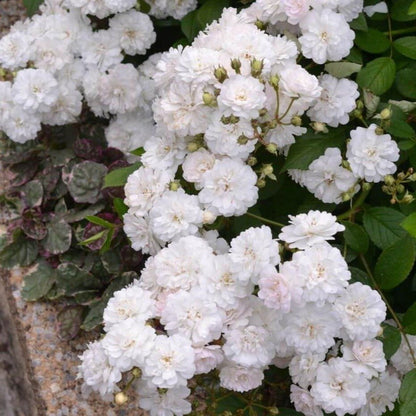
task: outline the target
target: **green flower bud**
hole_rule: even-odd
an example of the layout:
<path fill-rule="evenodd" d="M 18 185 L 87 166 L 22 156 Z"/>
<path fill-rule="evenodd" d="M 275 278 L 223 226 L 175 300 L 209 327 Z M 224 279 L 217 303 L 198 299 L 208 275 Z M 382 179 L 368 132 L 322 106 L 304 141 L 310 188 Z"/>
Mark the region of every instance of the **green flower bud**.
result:
<path fill-rule="evenodd" d="M 390 186 L 393 185 L 395 182 L 395 180 L 393 176 L 391 175 L 386 175 L 384 178 L 384 182 L 387 183 L 385 184 Z"/>
<path fill-rule="evenodd" d="M 231 66 L 237 74 L 240 74 L 241 65 L 241 61 L 237 58 L 231 60 Z"/>
<path fill-rule="evenodd" d="M 311 125 L 312 129 L 317 133 L 328 133 L 328 130 L 325 124 L 326 123 L 318 122 L 315 122 L 311 123 Z"/>
<path fill-rule="evenodd" d="M 204 104 L 210 107 L 214 107 L 217 105 L 217 101 L 214 95 L 208 92 L 204 92 L 202 97 Z"/>
<path fill-rule="evenodd" d="M 268 409 L 268 413 L 271 415 L 279 415 L 279 413 L 280 413 L 278 408 L 276 407 L 271 407 Z"/>
<path fill-rule="evenodd" d="M 258 77 L 261 75 L 264 65 L 263 60 L 259 60 L 255 58 L 251 61 L 251 75 L 254 77 Z"/>
<path fill-rule="evenodd" d="M 256 27 L 260 30 L 264 30 L 263 31 L 267 28 L 267 23 L 261 21 L 257 19 L 255 23 Z"/>
<path fill-rule="evenodd" d="M 363 191 L 367 191 L 371 190 L 372 186 L 372 184 L 370 183 L 364 182 L 362 185 L 362 189 Z"/>
<path fill-rule="evenodd" d="M 136 367 L 134 367 L 131 372 L 134 377 L 136 378 L 140 378 L 142 374 L 142 372 L 140 368 Z"/>
<path fill-rule="evenodd" d="M 383 127 L 382 129 L 379 125 L 377 128 L 376 126 L 375 133 L 376 135 L 380 135 L 384 134 L 384 132 Z"/>
<path fill-rule="evenodd" d="M 398 193 L 402 193 L 405 192 L 405 188 L 404 185 L 400 184 L 398 184 L 396 188 L 396 190 Z"/>
<path fill-rule="evenodd" d="M 302 125 L 302 121 L 301 117 L 296 115 L 297 116 L 292 117 L 291 122 L 292 125 L 300 127 Z"/>
<path fill-rule="evenodd" d="M 240 137 L 239 135 L 238 141 L 237 139 L 238 144 L 243 145 L 247 144 L 248 140 L 249 140 L 246 136 L 242 135 Z"/>
<path fill-rule="evenodd" d="M 273 88 L 277 90 L 279 87 L 279 83 L 280 79 L 278 75 L 276 74 L 271 77 L 269 83 L 270 81 L 270 84 Z"/>
<path fill-rule="evenodd" d="M 264 164 L 261 170 L 261 173 L 266 176 L 272 175 L 274 170 L 272 165 L 270 164 Z"/>
<path fill-rule="evenodd" d="M 405 204 L 409 204 L 413 202 L 414 201 L 414 197 L 410 194 L 407 191 L 406 193 L 403 197 L 401 202 Z"/>
<path fill-rule="evenodd" d="M 194 142 L 189 142 L 187 146 L 187 150 L 190 152 L 194 152 L 198 150 L 200 146 L 199 145 L 198 143 Z"/>
<path fill-rule="evenodd" d="M 177 181 L 173 181 L 171 182 L 170 182 L 169 186 L 169 190 L 174 191 L 176 191 L 181 187 L 179 182 Z"/>
<path fill-rule="evenodd" d="M 252 156 L 250 156 L 247 160 L 247 164 L 251 167 L 256 165 L 258 161 L 257 161 L 256 157 Z"/>
<path fill-rule="evenodd" d="M 260 188 L 264 188 L 266 186 L 266 182 L 265 179 L 259 178 L 256 184 L 257 187 Z"/>
<path fill-rule="evenodd" d="M 221 67 L 216 68 L 214 72 L 214 75 L 219 82 L 222 83 L 228 78 L 228 75 L 226 70 L 224 67 L 220 66 Z"/>
<path fill-rule="evenodd" d="M 277 149 L 278 149 L 276 144 L 272 143 L 269 143 L 268 145 L 267 143 L 266 150 L 269 152 L 273 154 L 277 155 Z"/>
<path fill-rule="evenodd" d="M 392 114 L 391 110 L 388 108 L 383 109 L 380 113 L 380 116 L 382 120 L 387 120 L 391 118 L 391 114 Z"/>

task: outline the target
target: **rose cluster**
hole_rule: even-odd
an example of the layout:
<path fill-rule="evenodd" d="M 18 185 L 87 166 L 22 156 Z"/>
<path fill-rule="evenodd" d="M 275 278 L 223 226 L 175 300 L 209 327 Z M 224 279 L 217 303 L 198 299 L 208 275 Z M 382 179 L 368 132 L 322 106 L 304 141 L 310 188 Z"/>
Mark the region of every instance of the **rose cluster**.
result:
<path fill-rule="evenodd" d="M 307 416 L 322 415 L 322 410 L 342 416 L 348 413 L 379 415 L 396 400 L 401 382 L 394 369 L 387 366 L 381 341 L 376 339 L 386 315 L 386 307 L 378 292 L 359 282 L 349 283 L 351 276 L 346 263 L 339 250 L 328 243 L 336 232 L 345 230 L 330 213 L 316 211 L 290 218 L 290 225 L 283 228 L 279 238 L 295 251 L 289 260 L 281 261 L 278 244 L 268 227 L 250 228 L 233 239 L 229 245 L 214 231 L 179 238 L 148 259 L 139 280 L 114 294 L 104 312 L 105 337 L 93 343 L 83 355 L 80 370 L 85 386 L 106 396 L 116 391 L 123 372 L 139 368 L 141 377 L 135 386 L 139 393 L 139 405 L 153 415 L 168 414 L 182 415 L 191 412 L 190 403 L 185 400 L 189 393 L 187 381 L 194 376 L 218 369 L 221 387 L 243 393 L 262 384 L 264 370 L 271 365 L 288 368 L 292 379 L 291 398 L 296 408 Z"/>
<path fill-rule="evenodd" d="M 41 124 L 50 125 L 63 125 L 75 122 L 82 111 L 84 98 L 96 116 L 106 116 L 133 112 L 137 115 L 146 110 L 144 79 L 132 64 L 121 63 L 126 55 L 145 54 L 155 40 L 156 35 L 153 28 L 153 24 L 148 15 L 135 10 L 136 1 L 127 0 L 119 1 L 83 1 L 69 0 L 65 2 L 60 1 L 48 2 L 42 7 L 42 13 L 24 21 L 16 23 L 8 34 L 0 40 L 0 64 L 4 70 L 2 79 L 9 79 L 0 81 L 0 128 L 11 140 L 22 143 L 35 138 L 41 129 Z M 107 29 L 99 29 L 89 14 L 102 18 L 109 16 Z"/>

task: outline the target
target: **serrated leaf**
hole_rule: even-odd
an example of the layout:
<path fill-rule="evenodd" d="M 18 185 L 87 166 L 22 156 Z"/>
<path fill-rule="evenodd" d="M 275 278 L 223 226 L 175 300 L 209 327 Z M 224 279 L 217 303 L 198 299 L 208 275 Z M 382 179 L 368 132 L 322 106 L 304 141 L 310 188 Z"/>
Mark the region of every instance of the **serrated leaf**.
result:
<path fill-rule="evenodd" d="M 361 70 L 362 66 L 363 65 L 351 62 L 330 62 L 325 65 L 325 70 L 331 75 L 337 78 L 343 78 L 348 77 L 354 73 L 358 72 Z"/>
<path fill-rule="evenodd" d="M 404 68 L 397 73 L 396 80 L 396 86 L 398 90 L 404 97 L 412 99 L 416 99 L 416 69 L 410 68 Z"/>
<path fill-rule="evenodd" d="M 0 252 L 0 266 L 6 269 L 10 269 L 16 266 L 26 267 L 30 265 L 37 258 L 38 252 L 37 242 L 27 239 L 25 236 L 21 235 L 15 241 L 8 245 L 3 248 Z"/>
<path fill-rule="evenodd" d="M 121 168 L 115 169 L 110 172 L 105 176 L 104 181 L 104 188 L 109 187 L 119 187 L 125 185 L 129 176 L 141 166 L 140 162 L 133 164 L 133 165 Z"/>
<path fill-rule="evenodd" d="M 40 206 L 42 204 L 43 196 L 43 188 L 42 183 L 38 180 L 33 180 L 26 183 L 22 191 L 22 195 L 26 206 L 31 208 Z"/>
<path fill-rule="evenodd" d="M 382 252 L 377 261 L 375 268 L 375 277 L 381 288 L 387 290 L 392 289 L 397 286 L 405 280 L 412 269 L 416 255 L 414 242 L 411 236 L 407 235 L 393 244 Z"/>
<path fill-rule="evenodd" d="M 346 221 L 341 222 L 345 227 L 344 236 L 346 243 L 351 248 L 358 253 L 366 253 L 368 249 L 369 244 L 369 240 L 368 236 L 363 227 L 357 224 Z"/>
<path fill-rule="evenodd" d="M 84 309 L 81 305 L 72 305 L 66 307 L 60 311 L 57 315 L 57 319 L 59 334 L 59 338 L 66 341 L 70 340 L 76 337 L 80 329 L 82 321 L 82 317 Z"/>
<path fill-rule="evenodd" d="M 401 385 L 399 393 L 400 407 L 400 416 L 414 416 L 416 413 L 416 369 L 414 369 L 405 375 Z"/>
<path fill-rule="evenodd" d="M 374 207 L 367 210 L 364 214 L 363 219 L 364 227 L 373 243 L 380 248 L 383 249 L 387 248 L 402 238 L 407 234 L 400 224 L 405 218 L 404 214 L 391 208 L 383 207 Z"/>
<path fill-rule="evenodd" d="M 381 340 L 383 343 L 383 348 L 386 359 L 388 360 L 392 357 L 399 347 L 401 343 L 401 336 L 400 332 L 397 328 L 390 325 L 385 324 L 383 327 L 383 334 Z"/>
<path fill-rule="evenodd" d="M 412 335 L 416 335 L 416 302 L 407 310 L 402 319 L 402 325 L 404 326 L 405 332 Z"/>
<path fill-rule="evenodd" d="M 356 32 L 355 42 L 358 47 L 367 52 L 375 54 L 379 54 L 387 50 L 390 46 L 390 42 L 386 35 L 384 35 L 381 31 L 371 28 L 364 32 Z"/>
<path fill-rule="evenodd" d="M 416 36 L 407 36 L 398 39 L 393 42 L 394 48 L 400 53 L 408 58 L 416 60 Z"/>
<path fill-rule="evenodd" d="M 396 72 L 396 66 L 394 60 L 388 57 L 380 57 L 371 61 L 364 67 L 360 71 L 357 76 L 357 82 L 360 87 L 367 88 L 375 94 L 379 96 L 388 91 L 393 84 Z"/>
<path fill-rule="evenodd" d="M 403 220 L 400 224 L 406 231 L 414 237 L 416 237 L 416 213 L 412 213 Z"/>
<path fill-rule="evenodd" d="M 311 163 L 324 153 L 328 147 L 339 147 L 344 143 L 347 136 L 345 129 L 341 128 L 342 129 L 331 130 L 326 134 L 315 134 L 310 131 L 304 135 L 297 138 L 295 143 L 290 147 L 288 155 L 282 169 L 283 172 L 289 169 L 307 169 Z"/>
<path fill-rule="evenodd" d="M 56 278 L 55 270 L 45 261 L 41 260 L 36 264 L 36 270 L 29 274 L 24 277 L 22 291 L 21 290 L 22 296 L 26 301 L 35 301 L 40 299 L 47 295 L 50 290 L 55 282 Z"/>
<path fill-rule="evenodd" d="M 57 271 L 57 281 L 56 279 L 57 288 L 63 290 L 66 295 L 70 295 L 87 290 L 98 289 L 103 285 L 96 277 L 73 264 L 69 263 L 63 263 L 58 266 Z"/>
<path fill-rule="evenodd" d="M 71 245 L 72 237 L 72 229 L 70 225 L 63 220 L 57 221 L 51 221 L 47 226 L 47 235 L 43 243 L 44 249 L 53 254 L 58 254 L 63 253 L 69 249 Z"/>
<path fill-rule="evenodd" d="M 81 203 L 88 203 L 93 204 L 97 202 L 101 195 L 101 190 L 105 176 L 107 172 L 107 168 L 102 164 L 90 161 L 84 161 L 74 166 L 67 178 L 67 184 L 69 192 L 76 202 Z"/>

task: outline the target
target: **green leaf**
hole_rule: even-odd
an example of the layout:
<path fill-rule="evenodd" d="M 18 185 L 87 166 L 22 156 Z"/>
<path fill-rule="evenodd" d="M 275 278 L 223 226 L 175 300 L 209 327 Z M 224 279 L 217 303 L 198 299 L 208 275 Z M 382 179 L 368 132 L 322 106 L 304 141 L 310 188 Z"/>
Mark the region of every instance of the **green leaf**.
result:
<path fill-rule="evenodd" d="M 360 282 L 369 286 L 373 286 L 372 282 L 371 281 L 366 272 L 358 268 L 349 266 L 349 269 L 351 273 L 351 283 L 354 282 Z"/>
<path fill-rule="evenodd" d="M 145 152 L 145 151 L 143 147 L 140 147 L 134 150 L 129 152 L 131 154 L 136 156 L 140 156 L 144 154 Z"/>
<path fill-rule="evenodd" d="M 93 242 L 99 240 L 109 231 L 106 230 L 104 230 L 96 234 L 91 237 L 84 240 L 78 243 L 79 245 L 84 246 L 88 245 Z"/>
<path fill-rule="evenodd" d="M 415 259 L 416 254 L 415 249 L 415 245 L 412 237 L 408 235 L 397 241 L 387 249 L 383 250 L 377 261 L 375 268 L 375 277 L 381 288 L 387 290 L 392 289 L 397 286 L 406 279 L 412 269 Z"/>
<path fill-rule="evenodd" d="M 414 237 L 416 237 L 416 212 L 415 212 L 406 217 L 400 224 L 406 231 Z"/>
<path fill-rule="evenodd" d="M 361 70 L 362 66 L 363 65 L 351 62 L 330 62 L 325 65 L 325 70 L 331 75 L 337 78 L 343 78 L 348 77 L 354 73 L 358 72 Z"/>
<path fill-rule="evenodd" d="M 113 201 L 113 206 L 115 211 L 118 215 L 121 220 L 125 214 L 128 212 L 128 206 L 124 203 L 123 199 L 119 198 L 114 198 Z"/>
<path fill-rule="evenodd" d="M 129 176 L 141 166 L 140 161 L 130 166 L 112 170 L 112 171 L 107 174 L 104 179 L 104 188 L 109 187 L 117 187 L 125 185 Z"/>
<path fill-rule="evenodd" d="M 102 217 L 94 216 L 88 216 L 84 218 L 94 224 L 99 225 L 107 229 L 113 229 L 115 226 L 116 225 L 112 223 L 101 218 Z"/>
<path fill-rule="evenodd" d="M 217 405 L 215 409 L 216 414 L 219 415 L 224 412 L 228 411 L 234 414 L 237 410 L 245 408 L 247 403 L 239 394 L 235 393 L 232 394 L 228 394 L 223 397 L 216 398 L 216 403 Z"/>
<path fill-rule="evenodd" d="M 23 0 L 23 3 L 26 9 L 27 13 L 29 17 L 36 13 L 38 11 L 39 7 L 43 2 L 43 0 Z"/>
<path fill-rule="evenodd" d="M 406 333 L 413 335 L 416 335 L 416 302 L 407 310 L 402 319 L 402 323 L 404 327 Z"/>
<path fill-rule="evenodd" d="M 181 29 L 184 34 L 190 43 L 194 39 L 201 29 L 201 26 L 197 18 L 197 10 L 194 10 L 186 15 L 181 21 Z"/>
<path fill-rule="evenodd" d="M 289 169 L 307 169 L 312 161 L 313 161 L 323 154 L 328 147 L 340 147 L 345 141 L 347 134 L 344 128 L 332 130 L 326 134 L 315 134 L 310 131 L 304 135 L 297 138 L 295 143 L 290 147 L 288 155 L 282 169 L 283 172 Z"/>
<path fill-rule="evenodd" d="M 408 11 L 408 15 L 416 15 L 416 0 L 414 0 L 410 6 Z"/>
<path fill-rule="evenodd" d="M 403 37 L 398 39 L 393 42 L 394 47 L 398 52 L 407 57 L 416 60 L 416 36 L 406 36 L 408 37 Z"/>
<path fill-rule="evenodd" d="M 42 203 L 44 193 L 42 183 L 38 180 L 33 180 L 25 184 L 23 188 L 22 195 L 26 206 L 31 208 L 40 206 Z"/>
<path fill-rule="evenodd" d="M 230 0 L 207 0 L 197 11 L 197 19 L 200 25 L 202 30 L 204 30 L 206 26 L 214 21 L 220 17 L 222 13 L 225 8 L 229 7 L 230 3 Z"/>
<path fill-rule="evenodd" d="M 97 289 L 101 287 L 102 285 L 99 279 L 98 279 L 90 273 L 85 271 L 73 264 L 69 263 L 63 263 L 58 266 L 57 271 L 57 288 L 62 290 L 66 295 L 70 295 L 87 290 Z"/>
<path fill-rule="evenodd" d="M 344 236 L 346 244 L 350 247 L 355 251 L 359 253 L 366 253 L 368 249 L 369 245 L 369 240 L 368 236 L 363 227 L 357 224 L 347 221 L 341 222 L 345 227 Z"/>
<path fill-rule="evenodd" d="M 399 138 L 411 138 L 415 137 L 415 132 L 412 127 L 408 124 L 406 115 L 401 108 L 395 105 L 385 106 L 381 106 L 384 108 L 387 107 L 391 109 L 391 115 L 390 124 L 386 127 L 386 131 L 392 135 Z"/>
<path fill-rule="evenodd" d="M 103 323 L 103 313 L 108 301 L 109 300 L 100 300 L 92 303 L 88 312 L 82 323 L 81 328 L 86 331 L 90 331 Z"/>
<path fill-rule="evenodd" d="M 385 324 L 383 327 L 383 333 L 381 339 L 383 343 L 383 348 L 386 359 L 389 360 L 394 354 L 400 346 L 401 342 L 401 336 L 400 332 L 397 328 L 390 325 Z"/>
<path fill-rule="evenodd" d="M 54 269 L 44 260 L 40 260 L 36 266 L 36 270 L 29 274 L 24 277 L 22 292 L 22 297 L 27 301 L 35 301 L 42 298 L 47 295 L 50 290 L 55 282 L 56 278 L 56 274 Z"/>
<path fill-rule="evenodd" d="M 47 234 L 46 238 L 43 242 L 43 245 L 46 250 L 52 254 L 58 254 L 63 253 L 69 249 L 71 245 L 72 237 L 72 229 L 70 225 L 63 220 L 57 221 L 51 221 L 47 226 Z"/>
<path fill-rule="evenodd" d="M 356 32 L 355 42 L 358 47 L 367 52 L 375 54 L 379 54 L 387 50 L 390 46 L 390 42 L 386 35 L 384 35 L 381 31 L 374 29 L 370 28 L 365 32 Z"/>
<path fill-rule="evenodd" d="M 397 73 L 396 80 L 396 86 L 398 90 L 404 97 L 412 99 L 416 99 L 416 69 L 410 68 L 404 68 Z"/>
<path fill-rule="evenodd" d="M 0 266 L 6 269 L 10 269 L 16 266 L 24 267 L 28 266 L 37 258 L 38 252 L 37 242 L 32 240 L 27 239 L 25 236 L 20 235 L 15 241 L 8 245 L 3 248 L 0 252 Z"/>
<path fill-rule="evenodd" d="M 391 18 L 394 20 L 402 22 L 411 21 L 416 19 L 416 15 L 412 14 L 409 14 L 410 8 L 414 6 L 413 5 L 414 0 L 395 0 L 393 3 L 391 10 Z"/>
<path fill-rule="evenodd" d="M 105 165 L 90 161 L 84 161 L 74 166 L 66 179 L 69 192 L 76 202 L 81 203 L 88 203 L 93 204 L 97 202 L 101 195 L 101 190 L 103 183 L 104 177 L 107 171 Z"/>
<path fill-rule="evenodd" d="M 371 61 L 358 73 L 357 80 L 358 85 L 363 88 L 367 88 L 375 94 L 377 95 L 381 95 L 390 89 L 394 81 L 396 70 L 395 62 L 390 57 L 381 57 Z"/>
<path fill-rule="evenodd" d="M 416 413 L 416 369 L 414 369 L 405 375 L 401 385 L 399 393 L 400 407 L 400 416 L 414 416 Z"/>
<path fill-rule="evenodd" d="M 66 307 L 60 311 L 57 315 L 57 319 L 59 334 L 59 338 L 67 341 L 75 338 L 79 331 L 82 321 L 82 317 L 84 309 L 81 305 L 72 305 Z"/>
<path fill-rule="evenodd" d="M 86 208 L 81 210 L 77 209 L 73 209 L 69 210 L 67 214 L 65 214 L 64 218 L 68 223 L 72 223 L 80 221 L 84 219 L 88 216 L 91 216 L 96 214 L 103 210 L 105 208 L 105 204 L 101 202 L 92 205 L 88 205 Z"/>
<path fill-rule="evenodd" d="M 367 31 L 368 29 L 368 27 L 365 15 L 363 14 L 365 13 L 360 13 L 358 17 L 350 22 L 349 24 L 351 28 L 351 29 L 359 31 Z"/>
<path fill-rule="evenodd" d="M 364 227 L 373 243 L 380 248 L 383 249 L 387 248 L 397 241 L 404 237 L 407 233 L 400 225 L 405 217 L 402 213 L 391 208 L 383 207 L 374 207 L 367 210 L 364 214 L 363 219 Z"/>

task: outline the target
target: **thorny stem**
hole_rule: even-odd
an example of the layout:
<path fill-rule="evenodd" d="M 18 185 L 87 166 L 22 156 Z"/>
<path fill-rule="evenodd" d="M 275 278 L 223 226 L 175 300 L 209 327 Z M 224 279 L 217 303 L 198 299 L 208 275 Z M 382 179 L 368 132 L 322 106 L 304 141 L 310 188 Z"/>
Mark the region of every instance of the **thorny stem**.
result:
<path fill-rule="evenodd" d="M 382 291 L 378 285 L 365 258 L 363 254 L 360 254 L 360 259 L 363 264 L 366 271 L 371 280 L 374 287 L 378 292 L 386 305 L 393 319 L 396 323 L 400 332 L 401 332 L 408 347 L 414 365 L 416 368 L 416 360 L 415 353 L 412 348 L 406 333 L 405 332 L 401 322 L 397 315 L 389 303 L 387 299 Z"/>
<path fill-rule="evenodd" d="M 263 217 L 253 214 L 249 212 L 246 212 L 245 215 L 246 215 L 259 220 L 267 224 L 273 225 L 279 227 L 283 227 L 286 225 Z"/>
<path fill-rule="evenodd" d="M 351 216 L 355 214 L 358 210 L 358 209 L 363 203 L 367 197 L 371 189 L 371 188 L 367 190 L 364 190 L 361 194 L 356 200 L 350 209 L 342 214 L 338 215 L 337 218 L 339 220 L 350 219 Z"/>

